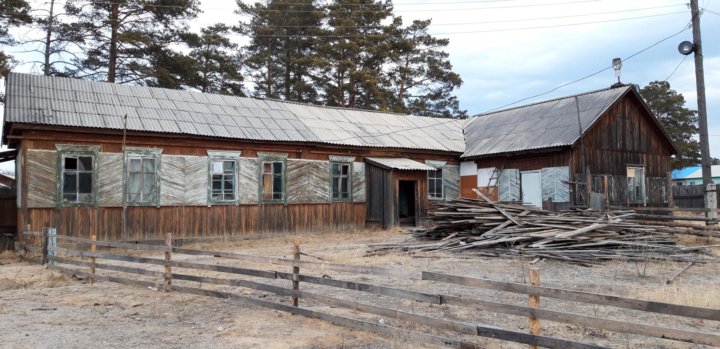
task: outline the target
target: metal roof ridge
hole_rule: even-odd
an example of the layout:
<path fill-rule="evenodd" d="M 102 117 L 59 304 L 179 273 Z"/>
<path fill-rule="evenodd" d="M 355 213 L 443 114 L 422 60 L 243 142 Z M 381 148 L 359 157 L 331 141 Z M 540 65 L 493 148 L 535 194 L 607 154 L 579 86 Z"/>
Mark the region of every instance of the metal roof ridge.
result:
<path fill-rule="evenodd" d="M 522 108 L 534 106 L 542 104 L 549 103 L 571 98 L 589 95 L 593 94 L 612 90 L 617 89 L 627 89 L 632 87 L 632 85 L 628 84 L 621 86 L 615 87 L 611 86 L 607 88 L 604 88 L 566 96 L 549 99 L 527 104 L 517 106 L 494 111 L 476 114 L 470 117 L 469 120 L 472 121 L 478 117 L 490 115 L 508 111 Z"/>

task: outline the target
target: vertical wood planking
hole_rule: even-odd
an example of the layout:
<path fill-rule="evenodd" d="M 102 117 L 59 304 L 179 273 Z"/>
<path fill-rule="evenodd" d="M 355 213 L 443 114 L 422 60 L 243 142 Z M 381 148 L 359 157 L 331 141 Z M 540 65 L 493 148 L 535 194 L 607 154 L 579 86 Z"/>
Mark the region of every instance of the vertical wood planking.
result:
<path fill-rule="evenodd" d="M 447 199 L 455 199 L 459 198 L 460 194 L 460 179 L 459 166 L 451 165 L 447 165 L 443 167 L 443 181 L 445 197 Z"/>

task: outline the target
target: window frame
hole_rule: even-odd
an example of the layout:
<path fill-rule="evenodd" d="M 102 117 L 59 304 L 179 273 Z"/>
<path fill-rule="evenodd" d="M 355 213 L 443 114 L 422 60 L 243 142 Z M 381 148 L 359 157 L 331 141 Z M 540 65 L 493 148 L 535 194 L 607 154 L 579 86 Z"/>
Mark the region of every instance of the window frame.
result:
<path fill-rule="evenodd" d="M 216 151 L 208 151 L 208 206 L 217 205 L 239 205 L 239 190 L 238 186 L 239 182 L 239 168 L 240 164 L 239 162 L 240 152 Z M 233 162 L 234 166 L 233 173 L 233 195 L 234 199 L 230 200 L 221 199 L 215 199 L 213 196 L 213 164 L 220 161 L 225 162 Z M 221 175 L 225 176 L 225 172 Z"/>
<path fill-rule="evenodd" d="M 353 192 L 352 183 L 353 171 L 353 167 L 352 162 L 338 161 L 331 161 L 329 170 L 330 188 L 330 198 L 332 202 L 352 202 Z M 347 188 L 347 197 L 345 198 L 340 197 L 336 198 L 334 196 L 334 191 L 333 182 L 335 178 L 339 178 L 338 189 L 341 190 L 342 179 L 346 178 L 348 183 Z M 333 166 L 336 165 L 340 166 L 340 175 L 336 177 L 333 173 Z M 342 167 L 347 165 L 348 169 L 347 174 L 343 178 L 342 171 Z"/>
<path fill-rule="evenodd" d="M 260 204 L 287 204 L 287 154 L 269 153 L 258 153 L 259 164 L 258 169 L 258 200 Z M 282 198 L 278 199 L 264 199 L 263 195 L 264 187 L 264 183 L 263 178 L 265 174 L 264 171 L 265 164 L 268 163 L 281 163 L 282 165 L 281 181 L 282 185 L 282 191 L 281 189 Z"/>
<path fill-rule="evenodd" d="M 57 152 L 56 179 L 57 186 L 56 203 L 58 207 L 72 207 L 74 206 L 97 207 L 98 203 L 98 163 L 100 146 L 64 145 L 56 145 Z M 64 189 L 63 191 L 65 170 L 64 165 L 67 157 L 91 157 L 92 161 L 91 168 L 91 188 L 90 199 L 86 201 L 64 201 Z M 76 189 L 77 194 L 79 194 L 79 185 Z"/>
<path fill-rule="evenodd" d="M 647 199 L 646 177 L 646 167 L 643 165 L 626 165 L 627 195 L 627 204 L 641 204 L 646 205 Z M 634 199 L 634 193 L 632 196 L 633 199 L 631 199 L 630 181 L 632 177 L 634 182 L 636 181 L 633 179 L 638 177 L 636 176 L 631 177 L 627 175 L 627 174 L 631 168 L 634 170 L 636 175 L 638 169 L 642 169 L 642 182 L 640 183 L 641 193 L 640 192 L 641 198 L 638 200 Z M 633 186 L 634 189 L 638 186 Z"/>
<path fill-rule="evenodd" d="M 126 147 L 124 159 L 124 168 L 125 166 L 123 185 L 123 202 L 128 206 L 154 206 L 159 207 L 161 199 L 161 157 L 162 149 L 152 148 L 134 148 Z M 144 175 L 144 159 L 150 159 L 154 160 L 154 168 L 155 190 L 156 191 L 155 200 L 151 201 L 130 201 L 128 187 L 130 183 L 131 161 L 137 159 L 141 159 L 141 171 Z"/>
<path fill-rule="evenodd" d="M 445 197 L 444 182 L 444 178 L 443 167 L 436 167 L 435 170 L 430 171 L 428 169 L 427 173 L 428 198 L 431 200 L 443 200 Z M 440 184 L 440 196 L 434 196 L 430 191 L 430 181 L 436 181 L 436 187 L 438 179 Z M 436 173 L 440 170 L 440 177 L 431 177 L 431 173 Z"/>

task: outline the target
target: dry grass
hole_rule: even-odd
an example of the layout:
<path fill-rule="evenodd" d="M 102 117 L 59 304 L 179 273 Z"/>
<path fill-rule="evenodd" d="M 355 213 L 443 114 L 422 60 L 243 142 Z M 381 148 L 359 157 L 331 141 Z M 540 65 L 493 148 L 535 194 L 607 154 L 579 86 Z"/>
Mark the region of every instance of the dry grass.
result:
<path fill-rule="evenodd" d="M 666 285 L 651 289 L 637 290 L 633 293 L 640 298 L 657 301 L 678 304 L 701 307 L 706 307 L 720 309 L 720 290 L 716 287 L 704 287 L 700 285 L 679 286 L 673 285 Z"/>

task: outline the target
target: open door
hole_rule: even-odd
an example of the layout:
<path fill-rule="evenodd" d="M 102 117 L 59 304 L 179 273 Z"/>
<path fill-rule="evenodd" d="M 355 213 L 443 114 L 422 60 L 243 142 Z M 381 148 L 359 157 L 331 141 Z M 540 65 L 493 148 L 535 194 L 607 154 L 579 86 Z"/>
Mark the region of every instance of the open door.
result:
<path fill-rule="evenodd" d="M 397 205 L 398 222 L 402 225 L 409 225 L 416 226 L 416 181 L 400 180 L 398 184 L 398 207 Z"/>

